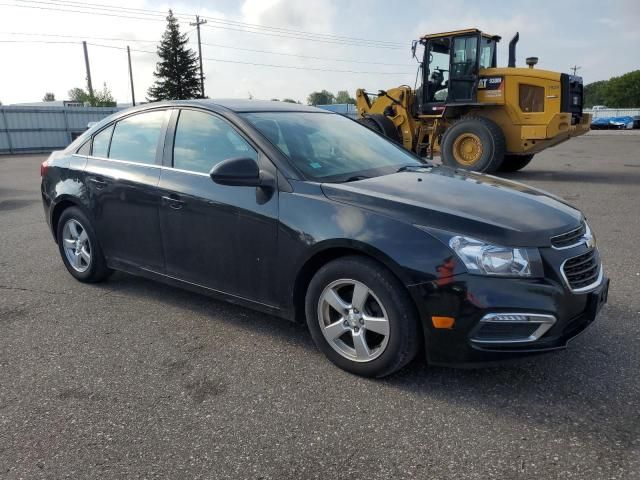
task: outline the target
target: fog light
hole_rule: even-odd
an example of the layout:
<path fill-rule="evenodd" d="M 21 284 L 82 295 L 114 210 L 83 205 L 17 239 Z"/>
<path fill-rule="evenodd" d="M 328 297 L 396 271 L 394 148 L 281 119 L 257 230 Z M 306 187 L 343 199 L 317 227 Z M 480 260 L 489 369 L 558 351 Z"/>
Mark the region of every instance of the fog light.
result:
<path fill-rule="evenodd" d="M 432 323 L 435 328 L 442 329 L 452 329 L 455 323 L 455 319 L 452 317 L 436 316 L 432 316 Z"/>
<path fill-rule="evenodd" d="M 491 313 L 486 315 L 479 321 L 478 325 L 473 331 L 471 335 L 471 339 L 474 343 L 497 344 L 507 344 L 533 342 L 537 340 L 541 337 L 555 324 L 556 320 L 555 316 L 546 314 L 528 313 L 521 313 Z"/>

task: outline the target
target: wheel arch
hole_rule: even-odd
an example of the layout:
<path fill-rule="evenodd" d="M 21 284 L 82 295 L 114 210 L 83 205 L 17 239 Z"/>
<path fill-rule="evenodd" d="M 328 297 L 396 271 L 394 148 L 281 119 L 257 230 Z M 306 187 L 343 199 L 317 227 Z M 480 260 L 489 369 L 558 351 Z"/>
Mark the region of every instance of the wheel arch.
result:
<path fill-rule="evenodd" d="M 347 256 L 360 256 L 371 259 L 386 268 L 400 283 L 405 289 L 410 282 L 400 266 L 387 255 L 375 248 L 361 242 L 349 240 L 342 242 L 323 242 L 314 249 L 301 264 L 297 271 L 291 292 L 293 309 L 292 313 L 293 319 L 297 322 L 304 322 L 305 308 L 305 298 L 309 283 L 318 270 L 328 263 L 339 258 Z"/>
<path fill-rule="evenodd" d="M 62 214 L 67 208 L 74 207 L 78 207 L 90 218 L 86 210 L 80 201 L 76 198 L 70 195 L 63 195 L 57 198 L 55 203 L 51 209 L 50 218 L 51 232 L 57 244 L 57 229 L 59 220 Z"/>

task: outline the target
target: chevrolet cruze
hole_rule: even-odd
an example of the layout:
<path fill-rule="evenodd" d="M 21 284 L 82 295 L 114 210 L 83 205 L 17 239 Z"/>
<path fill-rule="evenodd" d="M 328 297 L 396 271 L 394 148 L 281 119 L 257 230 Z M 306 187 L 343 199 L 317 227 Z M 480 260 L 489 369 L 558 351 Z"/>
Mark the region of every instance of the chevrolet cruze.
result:
<path fill-rule="evenodd" d="M 305 321 L 318 348 L 336 365 L 355 374 L 378 377 L 394 373 L 421 352 L 429 363 L 454 366 L 479 365 L 562 348 L 593 321 L 607 297 L 608 285 L 591 230 L 582 213 L 558 198 L 531 187 L 490 176 L 427 164 L 374 132 L 345 117 L 311 107 L 278 102 L 201 100 L 149 104 L 117 113 L 93 126 L 63 151 L 53 153 L 41 166 L 41 190 L 46 218 L 68 272 L 81 282 L 99 282 L 117 269 L 193 290 L 295 321 Z"/>

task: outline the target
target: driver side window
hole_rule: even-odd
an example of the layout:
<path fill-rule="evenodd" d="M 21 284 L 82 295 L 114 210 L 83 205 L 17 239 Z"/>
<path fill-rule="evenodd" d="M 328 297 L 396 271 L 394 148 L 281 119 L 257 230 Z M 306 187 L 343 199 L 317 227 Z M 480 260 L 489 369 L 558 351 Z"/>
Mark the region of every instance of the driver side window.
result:
<path fill-rule="evenodd" d="M 173 161 L 174 168 L 199 173 L 209 173 L 212 167 L 224 160 L 236 157 L 252 158 L 257 161 L 258 156 L 256 150 L 224 120 L 208 113 L 192 110 L 182 110 L 179 115 L 174 142 Z"/>

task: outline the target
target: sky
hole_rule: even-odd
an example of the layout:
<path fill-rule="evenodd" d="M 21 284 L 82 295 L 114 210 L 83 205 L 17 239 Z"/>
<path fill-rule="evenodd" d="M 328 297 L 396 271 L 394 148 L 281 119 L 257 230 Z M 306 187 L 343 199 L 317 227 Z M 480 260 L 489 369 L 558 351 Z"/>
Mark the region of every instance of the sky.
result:
<path fill-rule="evenodd" d="M 539 56 L 538 68 L 567 72 L 576 64 L 586 83 L 606 79 L 640 68 L 640 0 L 526 1 L 486 1 L 448 0 L 444 2 L 397 0 L 221 0 L 212 1 L 90 0 L 86 2 L 67 0 L 0 0 L 0 101 L 4 104 L 40 101 L 46 92 L 53 92 L 57 100 L 66 100 L 69 89 L 87 85 L 81 40 L 87 40 L 94 90 L 106 83 L 119 103 L 131 102 L 125 46 L 132 48 L 132 63 L 136 101 L 143 101 L 154 80 L 153 73 L 158 58 L 154 52 L 166 25 L 163 14 L 171 7 L 179 17 L 181 32 L 188 32 L 191 47 L 197 52 L 197 37 L 193 25 L 196 14 L 209 20 L 201 29 L 206 95 L 212 98 L 291 98 L 305 103 L 309 92 L 325 89 L 334 92 L 347 89 L 353 96 L 357 87 L 375 91 L 403 84 L 414 85 L 417 65 L 410 52 L 411 41 L 427 33 L 475 27 L 503 37 L 498 54 L 498 66 L 507 64 L 507 42 L 517 32 L 521 33 L 516 55 L 519 66 L 527 56 Z"/>

